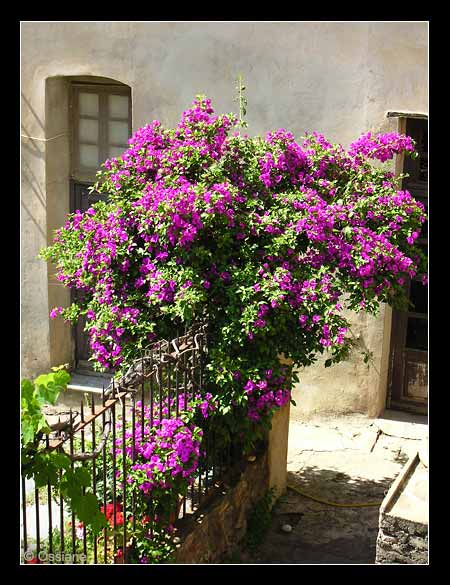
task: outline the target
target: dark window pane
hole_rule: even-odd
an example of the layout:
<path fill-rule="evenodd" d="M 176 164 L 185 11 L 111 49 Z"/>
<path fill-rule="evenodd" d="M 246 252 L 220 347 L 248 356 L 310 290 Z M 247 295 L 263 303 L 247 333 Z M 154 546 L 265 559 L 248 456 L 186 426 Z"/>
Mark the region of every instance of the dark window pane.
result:
<path fill-rule="evenodd" d="M 427 257 L 428 257 L 428 247 L 427 243 L 420 243 L 419 245 L 418 243 L 418 248 L 420 248 L 423 254 Z"/>
<path fill-rule="evenodd" d="M 421 225 L 421 229 L 419 237 L 420 238 L 428 239 L 428 221 L 426 221 L 422 224 Z M 421 197 L 417 197 L 417 200 L 421 202 L 425 207 L 425 215 L 428 216 L 428 199 L 426 198 Z"/>
<path fill-rule="evenodd" d="M 421 229 L 421 230 L 419 234 L 419 238 L 427 239 L 428 237 L 428 221 L 426 221 L 422 224 Z"/>
<path fill-rule="evenodd" d="M 428 168 L 427 159 L 425 155 L 421 158 L 419 170 L 419 180 L 422 181 L 427 182 L 428 180 Z"/>
<path fill-rule="evenodd" d="M 409 311 L 426 314 L 428 311 L 428 288 L 419 281 L 411 281 L 410 294 L 410 299 L 413 306 Z"/>
<path fill-rule="evenodd" d="M 419 158 L 419 180 L 427 182 L 428 178 L 428 132 L 424 131 L 422 134 L 422 139 L 419 148 L 420 153 Z"/>
<path fill-rule="evenodd" d="M 408 318 L 408 321 L 406 347 L 410 349 L 428 350 L 428 323 L 427 319 Z"/>

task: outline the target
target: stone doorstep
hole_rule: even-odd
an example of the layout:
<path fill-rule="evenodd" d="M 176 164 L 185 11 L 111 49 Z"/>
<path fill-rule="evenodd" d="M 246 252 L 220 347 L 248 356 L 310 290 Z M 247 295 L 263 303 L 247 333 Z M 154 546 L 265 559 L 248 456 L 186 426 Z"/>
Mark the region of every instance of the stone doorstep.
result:
<path fill-rule="evenodd" d="M 85 392 L 100 393 L 102 392 L 102 387 L 106 388 L 110 383 L 112 378 L 108 376 L 100 375 L 88 375 L 75 372 L 72 375 L 70 383 L 68 385 L 68 390 L 76 390 Z"/>
<path fill-rule="evenodd" d="M 102 389 L 106 389 L 112 378 L 102 375 L 87 375 L 76 372 L 71 374 L 71 380 L 68 385 L 66 391 L 60 394 L 56 407 L 50 409 L 56 413 L 58 410 L 71 408 L 80 408 L 81 400 L 87 404 L 86 399 L 90 404 L 90 400 L 93 396 L 96 402 L 101 401 Z"/>
<path fill-rule="evenodd" d="M 394 411 L 386 410 L 384 414 L 373 421 L 373 424 L 385 434 L 394 437 L 407 439 L 424 440 L 428 440 L 428 417 L 421 415 L 417 415 Z"/>

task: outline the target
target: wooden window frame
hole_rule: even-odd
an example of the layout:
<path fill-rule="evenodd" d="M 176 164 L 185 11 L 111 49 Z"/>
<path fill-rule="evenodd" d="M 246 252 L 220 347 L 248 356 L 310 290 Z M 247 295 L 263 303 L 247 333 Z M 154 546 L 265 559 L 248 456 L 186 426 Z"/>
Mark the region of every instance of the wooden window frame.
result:
<path fill-rule="evenodd" d="M 72 130 L 71 169 L 71 179 L 83 182 L 93 182 L 100 166 L 108 157 L 108 146 L 115 146 L 121 147 L 122 145 L 109 143 L 108 134 L 108 121 L 117 121 L 128 122 L 128 135 L 131 136 L 132 130 L 132 109 L 131 90 L 128 86 L 122 85 L 106 84 L 94 84 L 78 82 L 71 83 L 71 100 L 70 107 L 71 117 L 70 122 Z M 79 158 L 79 122 L 80 118 L 79 107 L 79 97 L 80 92 L 87 93 L 93 93 L 99 95 L 99 104 L 98 117 L 83 114 L 83 119 L 93 119 L 98 120 L 99 126 L 99 132 L 98 141 L 95 145 L 99 147 L 99 166 L 95 170 L 81 165 Z M 128 119 L 121 117 L 112 117 L 108 115 L 108 99 L 110 95 L 119 95 L 128 97 Z M 87 142 L 83 141 L 83 144 L 94 144 Z"/>

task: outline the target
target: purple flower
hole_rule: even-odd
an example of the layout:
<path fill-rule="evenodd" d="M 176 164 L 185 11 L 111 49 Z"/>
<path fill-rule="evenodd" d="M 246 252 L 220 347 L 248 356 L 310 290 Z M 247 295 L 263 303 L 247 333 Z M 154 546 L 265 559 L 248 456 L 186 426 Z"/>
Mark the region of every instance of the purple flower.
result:
<path fill-rule="evenodd" d="M 53 319 L 55 318 L 63 312 L 63 307 L 57 307 L 53 309 L 52 309 L 50 313 L 50 318 Z"/>

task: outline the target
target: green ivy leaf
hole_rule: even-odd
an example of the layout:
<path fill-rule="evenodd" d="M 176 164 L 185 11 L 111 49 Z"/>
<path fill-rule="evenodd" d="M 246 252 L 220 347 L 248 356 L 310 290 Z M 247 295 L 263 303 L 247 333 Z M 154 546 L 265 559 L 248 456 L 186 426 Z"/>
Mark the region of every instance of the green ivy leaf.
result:
<path fill-rule="evenodd" d="M 21 383 L 21 398 L 27 402 L 31 401 L 33 396 L 34 390 L 34 386 L 32 382 L 30 380 L 24 379 Z"/>
<path fill-rule="evenodd" d="M 91 475 L 89 471 L 86 467 L 78 467 L 75 471 L 74 479 L 78 482 L 80 486 L 89 486 L 91 481 Z"/>
<path fill-rule="evenodd" d="M 35 434 L 35 428 L 31 421 L 30 417 L 23 417 L 21 423 L 22 439 L 22 443 L 24 446 L 30 443 L 34 440 Z"/>

